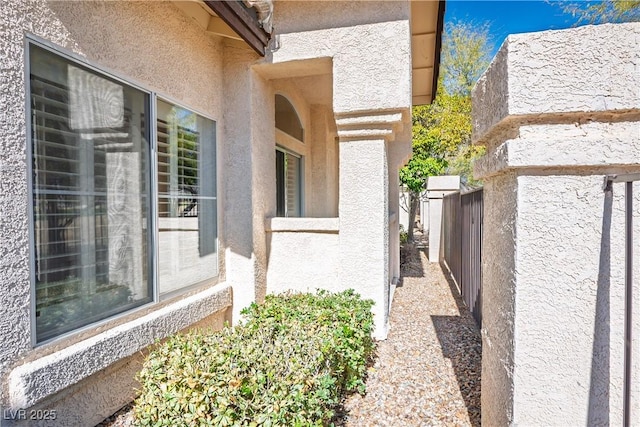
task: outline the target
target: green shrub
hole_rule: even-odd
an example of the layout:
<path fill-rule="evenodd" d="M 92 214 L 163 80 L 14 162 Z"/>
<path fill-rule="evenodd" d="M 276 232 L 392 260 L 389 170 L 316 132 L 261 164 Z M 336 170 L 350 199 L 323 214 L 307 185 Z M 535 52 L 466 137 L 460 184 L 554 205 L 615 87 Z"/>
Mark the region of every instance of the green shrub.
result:
<path fill-rule="evenodd" d="M 399 235 L 400 243 L 403 244 L 407 243 L 408 241 L 408 233 L 409 232 L 405 231 L 403 224 L 399 224 Z"/>
<path fill-rule="evenodd" d="M 371 337 L 373 325 L 370 300 L 364 301 L 351 290 L 335 294 L 320 291 L 316 294 L 302 294 L 267 296 L 264 304 L 254 304 L 243 312 L 246 319 L 243 325 L 208 334 L 201 332 L 174 336 L 156 348 L 148 357 L 139 376 L 142 387 L 141 393 L 135 404 L 134 412 L 137 425 L 160 425 L 183 426 L 200 425 L 293 426 L 326 425 L 334 415 L 334 410 L 346 394 L 355 391 L 364 393 L 366 369 L 374 351 L 374 343 Z"/>

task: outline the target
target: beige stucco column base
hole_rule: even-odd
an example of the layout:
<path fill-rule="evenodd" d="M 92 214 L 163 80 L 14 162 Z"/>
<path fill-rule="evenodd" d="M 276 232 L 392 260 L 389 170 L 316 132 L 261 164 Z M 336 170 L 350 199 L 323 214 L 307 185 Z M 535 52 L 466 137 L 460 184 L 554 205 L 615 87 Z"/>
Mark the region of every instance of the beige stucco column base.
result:
<path fill-rule="evenodd" d="M 378 339 L 386 339 L 389 327 L 389 310 L 391 291 L 398 266 L 394 262 L 397 257 L 389 252 L 397 249 L 397 214 L 390 212 L 397 212 L 397 179 L 398 159 L 404 150 L 399 149 L 408 143 L 403 132 L 407 121 L 407 111 L 394 111 L 353 114 L 336 117 L 339 140 L 339 202 L 340 238 L 339 276 L 342 289 L 352 288 L 364 298 L 374 300 L 373 310 L 375 326 L 374 337 Z M 390 186 L 394 186 L 395 199 L 389 198 Z M 393 232 L 390 223 L 394 226 Z"/>
<path fill-rule="evenodd" d="M 386 141 L 382 140 L 374 140 L 340 141 L 340 199 L 339 203 L 340 223 L 340 280 L 344 288 L 353 287 L 362 297 L 374 300 L 376 304 L 373 309 L 376 338 L 385 338 L 387 333 L 387 312 L 389 284 L 388 253 L 388 209 L 387 204 L 388 182 L 386 151 Z"/>
<path fill-rule="evenodd" d="M 624 184 L 614 184 L 611 193 L 602 190 L 606 174 L 640 172 L 640 100 L 637 89 L 640 85 L 640 24 L 592 27 L 510 36 L 473 92 L 474 141 L 487 147 L 487 154 L 476 166 L 476 176 L 484 180 L 484 217 L 482 249 L 483 311 L 482 420 L 485 425 L 622 425 L 623 414 L 625 263 L 625 237 Z M 631 419 L 640 420 L 640 339 L 633 343 Z M 634 184 L 635 247 L 640 246 L 640 184 Z M 640 290 L 638 278 L 634 283 L 635 335 L 640 331 Z M 640 277 L 640 262 L 634 263 L 635 278 Z"/>

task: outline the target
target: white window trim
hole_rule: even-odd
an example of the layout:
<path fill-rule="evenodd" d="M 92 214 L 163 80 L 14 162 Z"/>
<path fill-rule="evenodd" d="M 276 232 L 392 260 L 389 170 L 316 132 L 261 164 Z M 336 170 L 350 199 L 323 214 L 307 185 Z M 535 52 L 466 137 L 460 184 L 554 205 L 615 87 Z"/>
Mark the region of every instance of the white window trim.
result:
<path fill-rule="evenodd" d="M 299 162 L 299 169 L 298 173 L 299 175 L 298 190 L 300 197 L 299 203 L 300 217 L 304 217 L 306 213 L 305 212 L 305 178 L 304 180 L 305 172 L 305 156 L 296 152 L 283 147 L 279 145 L 276 145 L 275 150 L 298 158 Z M 279 217 L 282 218 L 296 218 L 294 217 L 286 217 Z"/>

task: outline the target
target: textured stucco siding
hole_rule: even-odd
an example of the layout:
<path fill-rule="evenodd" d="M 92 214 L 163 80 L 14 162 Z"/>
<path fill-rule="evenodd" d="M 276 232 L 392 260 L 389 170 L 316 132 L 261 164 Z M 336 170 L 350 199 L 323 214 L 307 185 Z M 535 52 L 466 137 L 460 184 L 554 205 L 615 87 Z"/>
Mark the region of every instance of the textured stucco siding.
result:
<path fill-rule="evenodd" d="M 497 131 L 496 125 L 502 121 L 514 120 L 523 115 L 565 114 L 586 113 L 596 114 L 606 112 L 623 111 L 640 108 L 640 98 L 638 90 L 640 86 L 640 51 L 636 48 L 640 42 L 640 27 L 637 23 L 579 27 L 568 32 L 556 31 L 510 35 L 500 49 L 488 71 L 479 81 L 474 91 L 473 109 L 474 139 L 481 141 L 489 130 Z"/>
<path fill-rule="evenodd" d="M 620 416 L 621 404 L 623 329 L 614 325 L 622 325 L 624 296 L 624 192 L 621 185 L 616 185 L 613 199 L 602 190 L 603 176 L 522 176 L 518 178 L 518 290 L 516 296 L 516 374 L 513 381 L 517 392 L 515 402 L 516 424 L 527 425 L 545 420 L 559 426 L 575 423 L 587 425 L 620 424 L 621 418 L 610 418 L 609 413 Z M 640 199 L 636 192 L 636 204 Z"/>
<path fill-rule="evenodd" d="M 296 33 L 279 34 L 280 48 L 270 54 L 272 63 L 327 57 L 333 58 L 333 87 L 334 93 L 333 108 L 335 114 L 347 114 L 360 111 L 407 109 L 411 106 L 411 59 L 410 30 L 408 20 L 401 20 L 338 28 L 333 28 Z M 331 8 L 331 13 L 342 13 L 337 9 Z"/>
<path fill-rule="evenodd" d="M 640 132 L 638 132 L 638 122 L 626 118 L 621 121 L 595 122 L 559 124 L 535 124 L 518 126 L 518 133 L 492 139 L 486 155 L 476 163 L 476 176 L 486 177 L 508 169 L 571 168 L 579 165 L 583 168 L 608 167 L 629 168 L 640 163 Z"/>
<path fill-rule="evenodd" d="M 359 1 L 343 0 L 339 1 L 329 0 L 311 1 L 301 0 L 274 2 L 274 25 L 278 33 L 283 34 L 311 31 L 332 28 L 350 27 L 358 25 L 391 21 L 406 20 L 410 19 L 410 7 L 409 2 L 401 1 Z"/>
<path fill-rule="evenodd" d="M 482 330 L 483 348 L 482 371 L 482 394 L 481 398 L 483 422 L 491 426 L 502 426 L 511 424 L 513 417 L 513 379 L 516 273 L 515 255 L 516 251 L 516 231 L 517 179 L 514 173 L 510 173 L 485 181 L 482 246 L 483 250 L 482 269 L 482 294 L 483 308 Z"/>
<path fill-rule="evenodd" d="M 0 300 L 3 310 L 0 320 L 0 377 L 2 381 L 0 404 L 3 408 L 30 405 L 62 390 L 82 378 L 91 378 L 94 373 L 150 344 L 154 337 L 161 338 L 202 318 L 230 304 L 230 299 L 220 306 L 199 307 L 200 302 L 211 302 L 206 294 L 199 294 L 185 312 L 181 309 L 183 302 L 163 304 L 166 316 L 161 323 L 136 324 L 155 309 L 146 308 L 35 349 L 31 348 L 28 212 L 27 159 L 27 142 L 25 116 L 25 38 L 28 34 L 87 59 L 97 66 L 210 117 L 220 125 L 222 121 L 222 43 L 199 30 L 169 2 L 57 2 L 8 0 L 0 7 L 0 68 L 2 75 L 0 82 L 0 238 Z M 106 385 L 95 376 L 98 385 L 89 385 L 83 395 L 85 414 L 104 414 L 115 409 L 122 403 L 118 396 L 126 394 L 126 379 Z M 72 356 L 73 351 L 80 351 L 83 356 Z M 223 137 L 218 126 L 218 138 Z M 156 327 L 150 334 L 148 328 Z"/>
<path fill-rule="evenodd" d="M 474 140 L 487 146 L 487 155 L 476 164 L 475 174 L 485 181 L 485 209 L 483 231 L 483 425 L 621 425 L 623 416 L 624 336 L 625 197 L 624 184 L 613 184 L 611 193 L 602 187 L 607 174 L 640 173 L 640 91 L 640 50 L 637 45 L 640 24 L 587 26 L 575 29 L 510 36 L 473 92 Z M 640 344 L 635 340 L 633 348 L 631 419 L 637 419 L 640 408 Z M 634 183 L 634 253 L 639 249 L 640 184 Z M 637 282 L 634 278 L 634 332 L 640 327 Z M 634 276 L 640 273 L 640 263 L 634 262 Z"/>
<path fill-rule="evenodd" d="M 225 104 L 222 128 L 224 140 L 219 149 L 219 155 L 224 166 L 224 180 L 226 184 L 223 190 L 222 204 L 219 208 L 224 226 L 224 232 L 221 237 L 225 252 L 224 258 L 227 275 L 227 281 L 234 290 L 234 304 L 233 317 L 234 323 L 239 318 L 241 309 L 257 299 L 254 290 L 256 278 L 253 268 L 258 262 L 253 250 L 254 232 L 252 187 L 255 173 L 252 167 L 252 139 L 254 132 L 247 116 L 252 107 L 251 92 L 253 83 L 250 68 L 256 57 L 244 49 L 226 46 L 224 50 L 223 73 L 224 78 L 223 93 Z M 275 189 L 265 189 L 264 198 L 275 197 Z M 272 104 L 266 103 L 265 116 L 274 110 L 267 108 Z"/>
<path fill-rule="evenodd" d="M 376 338 L 385 338 L 387 333 L 389 286 L 389 234 L 387 149 L 385 141 L 356 141 L 340 143 L 340 248 L 340 279 L 344 288 L 354 288 L 364 299 L 371 299 L 376 303 L 373 308 Z M 366 181 L 361 178 L 367 176 Z M 367 218 L 363 220 L 365 213 Z"/>
<path fill-rule="evenodd" d="M 308 187 L 309 191 L 307 199 L 308 207 L 307 216 L 316 217 L 338 217 L 338 149 L 335 139 L 335 123 L 332 130 L 333 117 L 330 109 L 324 106 L 313 106 L 311 110 L 313 119 L 311 124 L 310 141 L 311 163 L 310 167 L 311 177 Z"/>
<path fill-rule="evenodd" d="M 314 292 L 318 289 L 323 289 L 334 292 L 343 291 L 339 278 L 339 236 L 336 230 L 329 231 L 319 230 L 315 232 L 303 231 L 276 231 L 269 233 L 268 238 L 270 242 L 269 259 L 269 265 L 267 279 L 269 285 L 268 289 L 269 293 L 281 293 L 290 290 L 296 292 Z"/>

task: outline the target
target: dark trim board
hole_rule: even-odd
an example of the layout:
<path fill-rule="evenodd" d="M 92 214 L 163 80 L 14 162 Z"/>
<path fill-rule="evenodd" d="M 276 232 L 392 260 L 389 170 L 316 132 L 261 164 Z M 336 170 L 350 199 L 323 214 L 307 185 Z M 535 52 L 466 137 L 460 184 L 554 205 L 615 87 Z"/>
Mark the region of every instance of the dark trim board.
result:
<path fill-rule="evenodd" d="M 219 17 L 228 25 L 252 48 L 261 56 L 265 56 L 265 49 L 270 37 L 262 28 L 255 18 L 251 16 L 240 2 L 236 0 L 205 0 L 204 3 Z"/>

